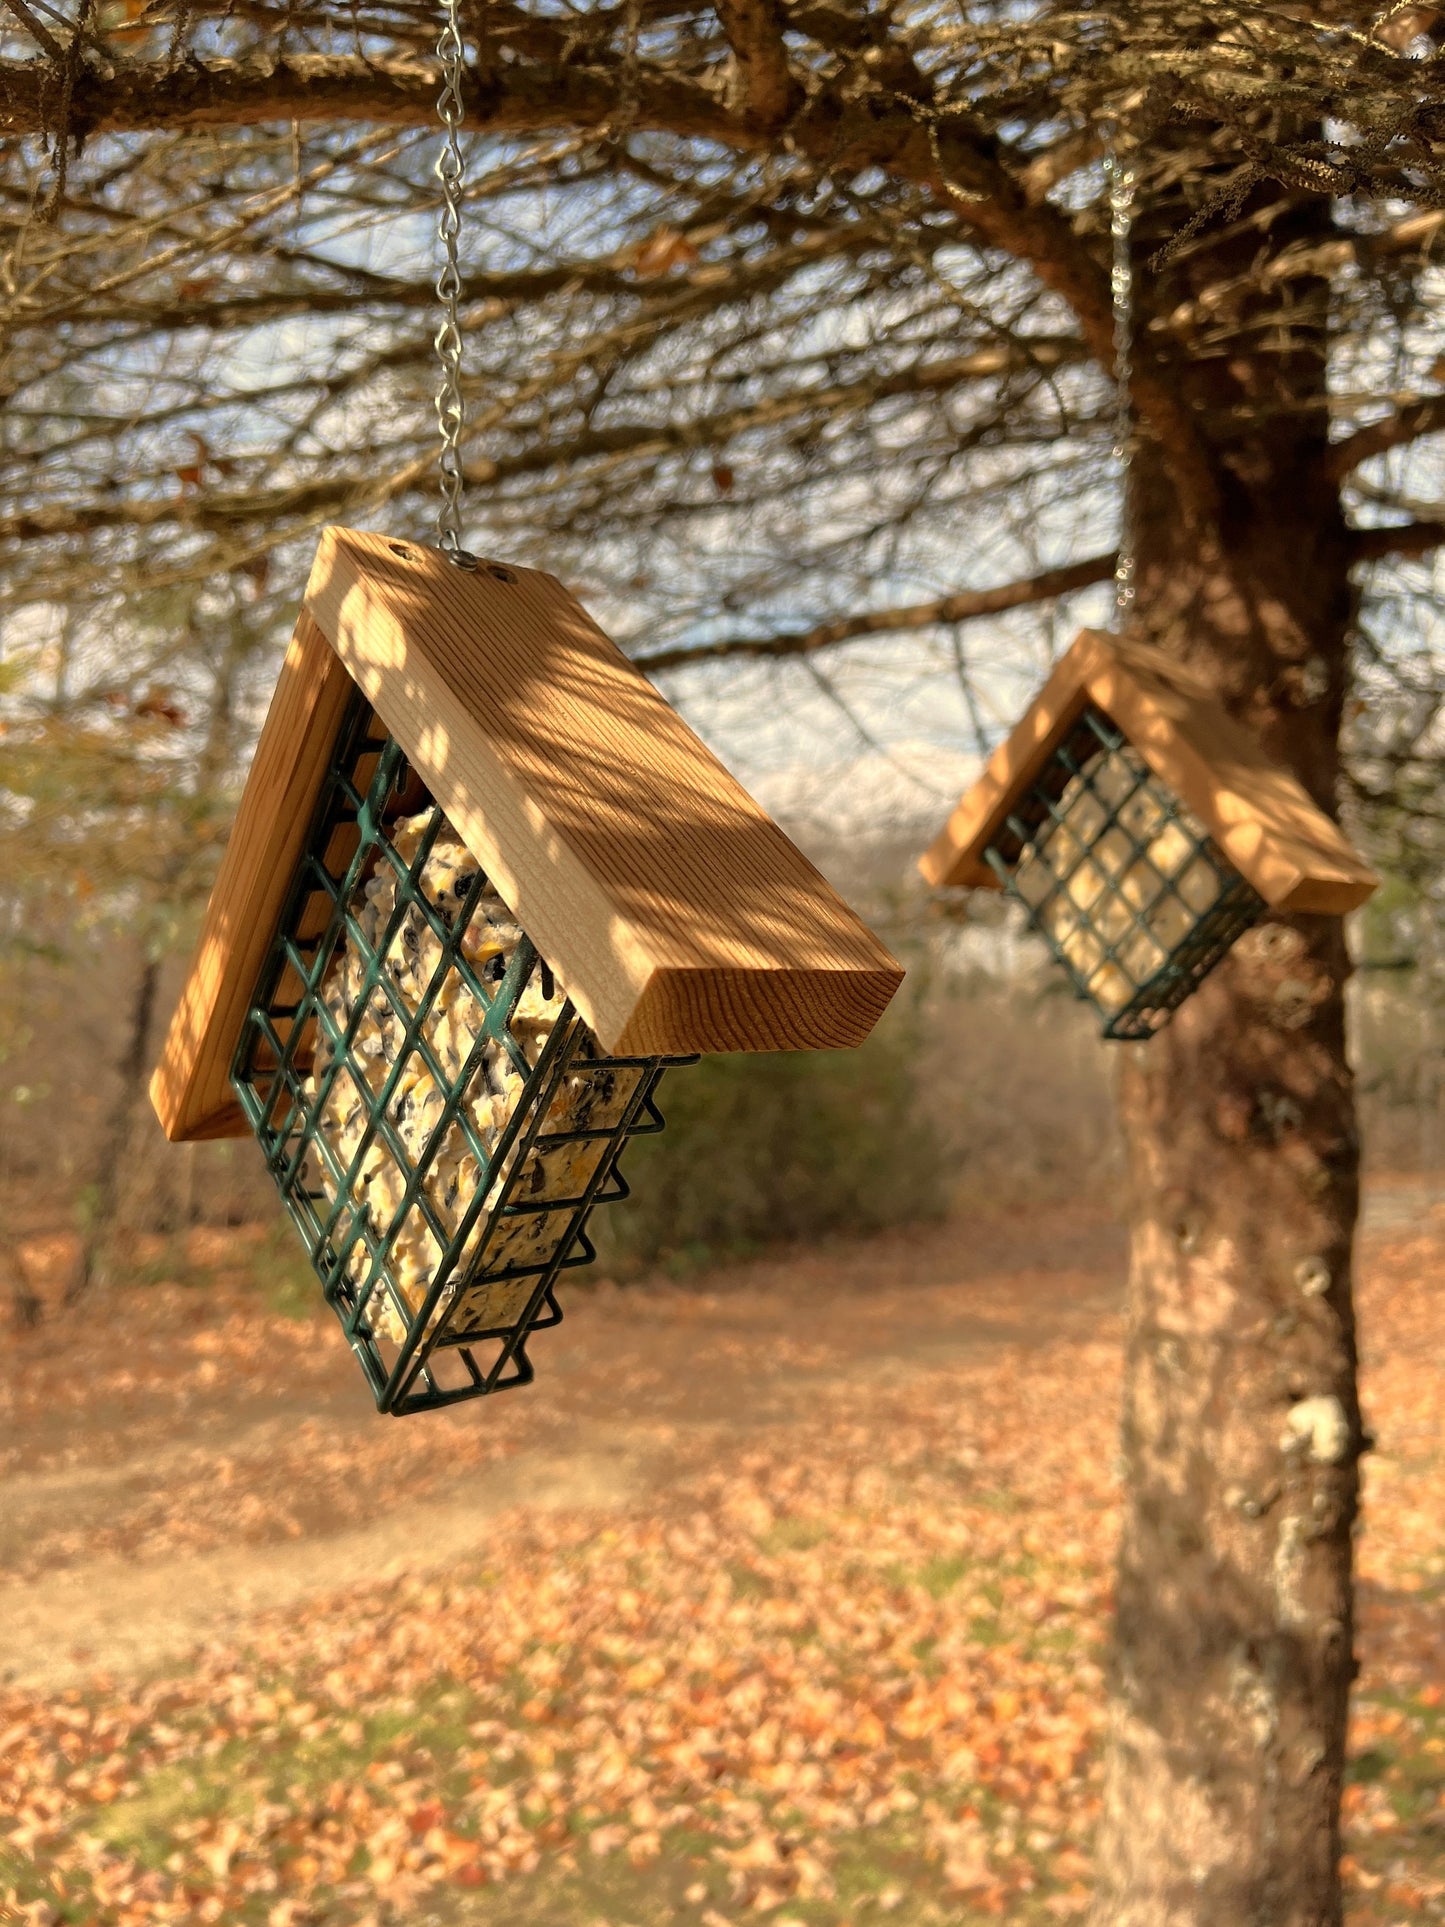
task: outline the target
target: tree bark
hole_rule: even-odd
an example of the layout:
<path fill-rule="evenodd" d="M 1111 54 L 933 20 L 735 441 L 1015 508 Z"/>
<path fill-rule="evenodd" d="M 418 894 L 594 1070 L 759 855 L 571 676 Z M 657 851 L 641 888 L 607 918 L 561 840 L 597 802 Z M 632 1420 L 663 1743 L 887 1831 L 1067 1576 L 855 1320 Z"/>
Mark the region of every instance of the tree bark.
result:
<path fill-rule="evenodd" d="M 1358 1188 L 1358 1146 L 1345 1034 L 1346 944 L 1339 919 L 1274 916 L 1247 935 L 1167 1029 L 1147 1044 L 1126 1047 L 1119 1090 L 1132 1176 L 1132 1243 L 1122 1444 L 1125 1486 L 1108 1761 L 1095 1917 L 1101 1927 L 1326 1927 L 1341 1920 L 1338 1819 L 1352 1655 L 1351 1550 L 1361 1444 L 1350 1267 Z M 1218 540 L 1181 540 L 1167 482 L 1146 445 L 1136 468 L 1141 632 L 1207 673 L 1227 705 L 1333 810 L 1352 611 L 1349 540 L 1325 456 L 1323 320 L 1282 352 L 1200 361 L 1193 400 L 1201 420 L 1214 422 L 1224 509 Z M 1258 400 L 1302 402 L 1298 426 L 1232 431 Z M 1158 309 L 1181 295 L 1169 276 Z M 1328 220 L 1317 206 L 1295 224 Z"/>
<path fill-rule="evenodd" d="M 32 1330 L 42 1322 L 42 1302 L 31 1285 L 17 1252 L 12 1245 L 8 1250 L 0 1251 L 0 1285 L 4 1285 L 4 1295 L 9 1305 L 11 1322 L 16 1330 Z"/>
<path fill-rule="evenodd" d="M 75 1304 L 105 1273 L 113 1241 L 120 1199 L 120 1176 L 137 1103 L 144 1086 L 148 1057 L 147 1050 L 160 971 L 159 957 L 148 952 L 143 956 L 129 1014 L 123 1054 L 117 1067 L 118 1087 L 97 1163 L 92 1189 L 92 1206 L 82 1241 L 81 1259 L 67 1300 Z"/>

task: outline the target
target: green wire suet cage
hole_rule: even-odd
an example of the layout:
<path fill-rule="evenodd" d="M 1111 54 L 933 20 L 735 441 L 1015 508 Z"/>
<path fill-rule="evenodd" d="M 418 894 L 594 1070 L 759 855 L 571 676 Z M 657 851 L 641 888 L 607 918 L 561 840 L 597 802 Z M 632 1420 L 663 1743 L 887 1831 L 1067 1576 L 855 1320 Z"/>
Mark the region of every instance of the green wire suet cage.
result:
<path fill-rule="evenodd" d="M 669 1058 L 608 1056 L 602 1049 L 364 699 L 356 698 L 323 781 L 320 808 L 237 1049 L 232 1084 L 323 1287 L 384 1411 L 409 1413 L 529 1382 L 528 1334 L 560 1321 L 556 1278 L 595 1256 L 585 1228 L 591 1209 L 627 1195 L 617 1158 L 629 1138 L 663 1129 L 654 1094 Z"/>
<path fill-rule="evenodd" d="M 1266 914 L 1265 902 L 1227 860 L 1193 812 L 1159 780 L 1103 712 L 1089 705 L 1012 808 L 984 854 L 989 866 L 1064 967 L 1077 993 L 1100 1013 L 1107 1039 L 1137 1039 L 1151 1035 L 1208 975 L 1244 931 Z"/>

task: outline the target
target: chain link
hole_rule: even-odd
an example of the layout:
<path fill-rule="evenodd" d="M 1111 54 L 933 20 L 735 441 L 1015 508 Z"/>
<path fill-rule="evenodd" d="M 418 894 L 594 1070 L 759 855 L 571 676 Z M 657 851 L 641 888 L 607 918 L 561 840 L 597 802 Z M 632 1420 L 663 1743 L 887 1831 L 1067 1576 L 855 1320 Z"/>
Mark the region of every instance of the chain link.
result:
<path fill-rule="evenodd" d="M 476 560 L 461 544 L 461 498 L 463 477 L 459 445 L 466 419 L 461 384 L 462 337 L 459 314 L 462 285 L 459 261 L 459 241 L 465 168 L 459 135 L 463 117 L 461 91 L 464 72 L 465 48 L 460 26 L 459 0 L 445 0 L 446 19 L 436 47 L 444 81 L 436 106 L 446 134 L 434 169 L 442 189 L 442 210 L 438 227 L 444 260 L 435 285 L 443 316 L 433 341 L 440 369 L 435 405 L 441 441 L 440 476 L 442 498 L 437 520 L 439 545 L 459 567 L 476 567 Z"/>
<path fill-rule="evenodd" d="M 1137 564 L 1132 506 L 1132 460 L 1135 442 L 1135 426 L 1131 395 L 1134 354 L 1134 279 L 1132 255 L 1132 228 L 1137 180 L 1134 162 L 1121 152 L 1119 124 L 1112 119 L 1105 123 L 1106 167 L 1112 251 L 1111 276 L 1116 407 L 1112 460 L 1120 486 L 1120 528 L 1114 579 L 1114 624 L 1117 629 L 1127 618 L 1135 600 Z"/>

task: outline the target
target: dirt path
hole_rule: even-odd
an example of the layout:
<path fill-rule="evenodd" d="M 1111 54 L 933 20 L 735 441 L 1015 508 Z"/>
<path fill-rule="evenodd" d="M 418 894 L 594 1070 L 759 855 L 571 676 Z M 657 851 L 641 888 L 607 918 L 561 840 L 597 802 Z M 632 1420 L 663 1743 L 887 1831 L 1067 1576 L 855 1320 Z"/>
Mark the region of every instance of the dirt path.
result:
<path fill-rule="evenodd" d="M 399 1571 L 432 1571 L 483 1549 L 491 1522 L 520 1503 L 548 1510 L 599 1510 L 624 1504 L 639 1492 L 642 1455 L 617 1440 L 587 1437 L 569 1457 L 521 1454 L 459 1497 L 394 1511 L 372 1526 L 266 1545 L 139 1561 L 117 1555 L 60 1570 L 51 1577 L 0 1587 L 0 1623 L 4 1624 L 7 1659 L 2 1672 L 9 1683 L 48 1690 L 82 1682 L 99 1670 L 115 1677 L 146 1673 L 178 1658 L 202 1640 L 223 1638 L 256 1611 L 281 1607 Z"/>
<path fill-rule="evenodd" d="M 398 1423 L 376 1418 L 340 1337 L 324 1317 L 294 1321 L 264 1310 L 254 1277 L 221 1269 L 204 1288 L 163 1284 L 106 1298 L 81 1327 L 56 1322 L 18 1341 L 6 1403 L 0 1518 L 1 1679 L 44 1688 L 155 1669 L 232 1630 L 256 1610 L 311 1598 L 387 1573 L 436 1569 L 484 1550 L 492 1523 L 516 1507 L 594 1513 L 665 1504 L 670 1487 L 703 1464 L 745 1451 L 749 1434 L 803 1422 L 959 1357 L 1116 1332 L 1123 1252 L 1116 1228 L 1075 1213 L 970 1230 L 942 1227 L 717 1271 L 686 1284 L 573 1286 L 563 1327 L 537 1344 L 538 1384 L 512 1398 Z M 1396 1187 L 1375 1194 L 1370 1217 L 1383 1228 L 1406 1221 L 1429 1202 L 1422 1190 Z"/>

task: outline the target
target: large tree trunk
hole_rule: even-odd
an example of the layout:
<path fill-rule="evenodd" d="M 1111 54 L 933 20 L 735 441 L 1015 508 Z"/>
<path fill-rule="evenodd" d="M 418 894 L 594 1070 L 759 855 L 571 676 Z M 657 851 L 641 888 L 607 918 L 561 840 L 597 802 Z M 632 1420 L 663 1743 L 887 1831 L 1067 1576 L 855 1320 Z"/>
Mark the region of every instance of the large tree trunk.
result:
<path fill-rule="evenodd" d="M 1132 1243 L 1123 1434 L 1125 1485 L 1110 1742 L 1095 1918 L 1103 1927 L 1320 1927 L 1341 1921 L 1338 1820 L 1352 1654 L 1351 1552 L 1360 1444 L 1350 1272 L 1359 1162 L 1343 1004 L 1349 964 L 1339 919 L 1281 916 L 1256 927 L 1158 1038 L 1126 1049 L 1120 1092 L 1132 1174 Z M 1208 674 L 1228 705 L 1333 810 L 1351 607 L 1341 507 L 1317 475 L 1325 434 L 1322 331 L 1282 352 L 1202 362 L 1193 404 L 1215 430 L 1226 512 L 1217 534 L 1182 533 L 1158 459 L 1142 448 L 1136 474 L 1142 632 Z M 1303 403 L 1296 421 L 1249 430 L 1249 403 Z M 1170 276 L 1159 309 L 1186 291 Z"/>

